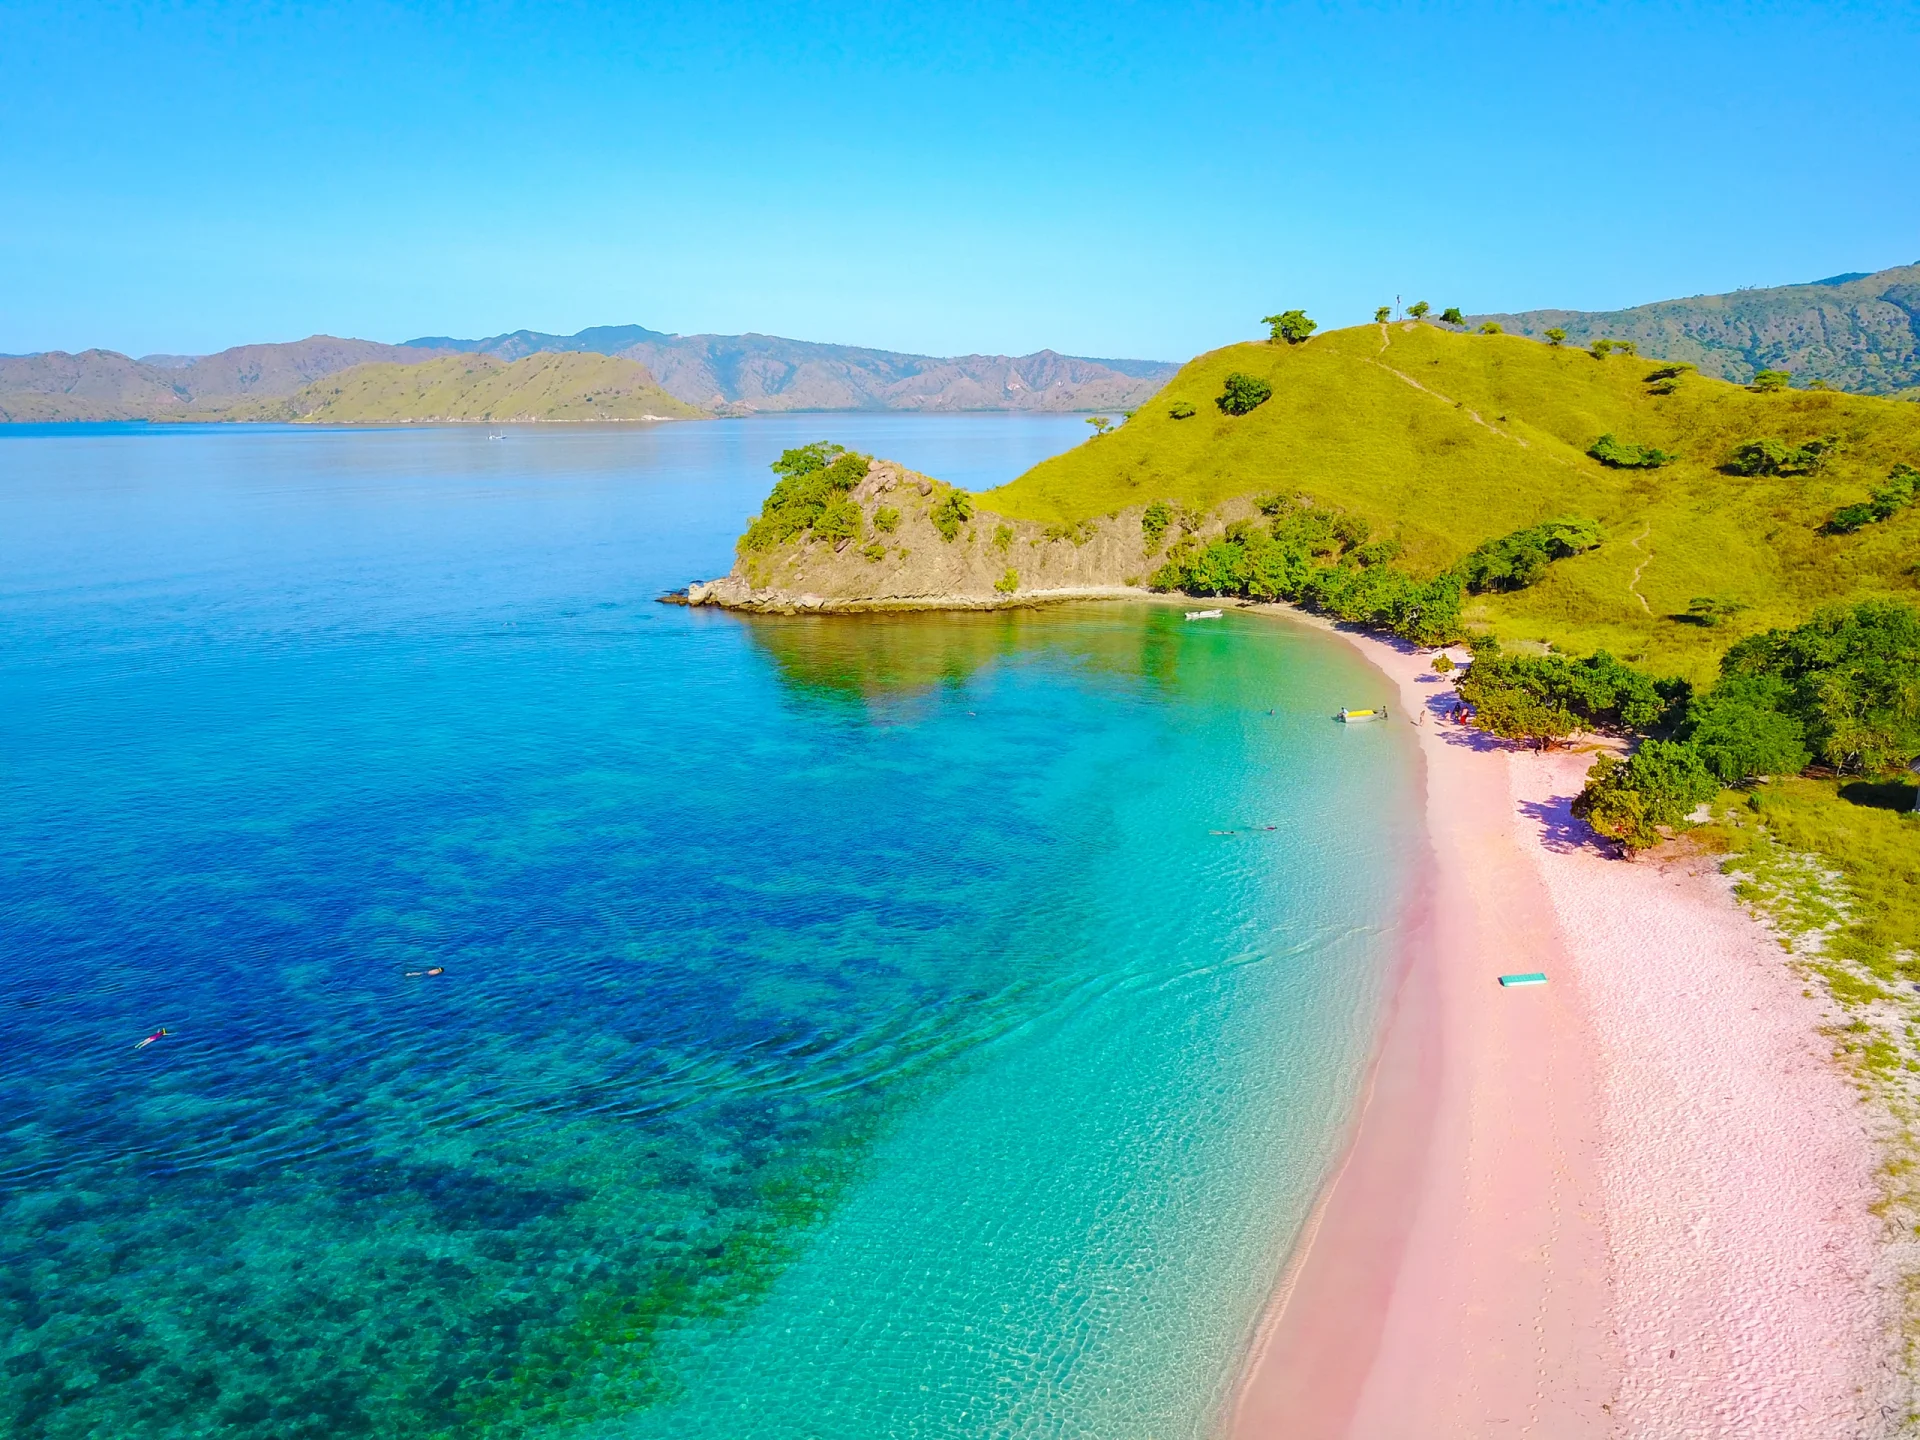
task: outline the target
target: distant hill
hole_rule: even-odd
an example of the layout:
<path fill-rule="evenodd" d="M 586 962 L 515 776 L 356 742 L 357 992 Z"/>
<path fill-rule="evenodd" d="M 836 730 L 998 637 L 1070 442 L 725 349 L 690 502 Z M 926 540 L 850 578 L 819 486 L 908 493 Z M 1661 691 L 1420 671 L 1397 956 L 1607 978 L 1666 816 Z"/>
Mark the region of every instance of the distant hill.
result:
<path fill-rule="evenodd" d="M 589 328 L 569 337 L 522 330 L 479 340 L 427 336 L 407 343 L 431 350 L 489 354 L 509 359 L 545 352 L 595 352 L 633 359 L 650 367 L 664 388 L 684 401 L 720 413 L 821 410 L 884 410 L 939 411 L 1002 410 L 1055 412 L 1131 408 L 1145 402 L 1180 367 L 1165 362 L 1076 358 L 1045 350 L 1027 356 L 979 355 L 945 358 L 791 340 L 762 334 L 672 336 L 636 325 Z"/>
<path fill-rule="evenodd" d="M 244 401 L 288 395 L 316 379 L 371 361 L 414 366 L 437 358 L 429 349 L 318 335 L 297 342 L 240 346 L 207 356 L 155 355 L 138 361 L 113 351 L 56 352 L 0 358 L 0 422 L 165 419 L 223 410 Z"/>
<path fill-rule="evenodd" d="M 1550 327 L 1566 329 L 1569 341 L 1580 345 L 1602 337 L 1635 341 L 1644 355 L 1691 362 L 1708 374 L 1744 383 L 1760 369 L 1791 370 L 1796 386 L 1819 380 L 1840 389 L 1869 394 L 1890 394 L 1920 386 L 1920 263 L 1870 274 L 1849 273 L 1810 283 L 1658 302 L 1615 312 L 1547 310 L 1468 317 L 1470 327 L 1491 320 L 1516 333 L 1538 338 Z"/>
<path fill-rule="evenodd" d="M 581 422 L 705 418 L 707 413 L 661 390 L 646 367 L 632 360 L 598 354 L 552 353 L 511 361 L 484 354 L 440 356 L 413 365 L 380 363 L 357 366 L 307 386 L 285 398 L 234 409 L 228 418 L 323 423 Z"/>
<path fill-rule="evenodd" d="M 1600 646 L 1654 670 L 1707 678 L 1731 641 L 1769 626 L 1801 624 L 1821 604 L 1872 596 L 1920 595 L 1920 503 L 1845 534 L 1829 526 L 1837 510 L 1869 501 L 1902 464 L 1920 466 L 1920 404 L 1805 389 L 1765 393 L 1618 353 L 1606 358 L 1508 335 L 1464 335 L 1431 323 L 1336 330 L 1300 345 L 1240 344 L 1198 357 L 1130 421 L 950 510 L 945 487 L 893 476 L 855 490 L 830 539 L 810 529 L 765 550 L 743 546 L 734 574 L 697 597 L 752 608 L 874 608 L 1015 603 L 1045 592 L 1141 584 L 1176 552 L 1194 559 L 1248 527 L 1267 530 L 1258 502 L 1286 517 L 1309 505 L 1348 519 L 1345 540 L 1330 530 L 1323 559 L 1359 573 L 1378 563 L 1430 578 L 1485 544 L 1569 515 L 1599 522 L 1599 547 L 1553 563 L 1531 587 L 1467 596 L 1465 619 L 1519 645 L 1551 641 L 1579 654 Z M 1235 373 L 1272 387 L 1270 397 L 1242 416 L 1224 415 L 1216 402 Z M 1602 435 L 1660 452 L 1645 469 L 1606 465 L 1588 453 Z M 1770 473 L 1731 474 L 1737 446 L 1775 440 L 1785 460 Z M 890 526 L 878 517 L 881 505 L 900 511 Z"/>

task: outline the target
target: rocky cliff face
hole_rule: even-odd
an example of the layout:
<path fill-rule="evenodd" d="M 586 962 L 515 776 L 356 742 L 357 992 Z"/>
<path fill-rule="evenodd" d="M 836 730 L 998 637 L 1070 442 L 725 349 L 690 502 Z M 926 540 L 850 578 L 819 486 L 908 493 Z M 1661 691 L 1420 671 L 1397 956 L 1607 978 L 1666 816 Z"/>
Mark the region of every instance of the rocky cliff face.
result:
<path fill-rule="evenodd" d="M 874 461 L 865 478 L 847 496 L 861 509 L 860 535 L 826 540 L 811 533 L 761 552 L 744 548 L 728 576 L 688 587 L 687 604 L 781 613 L 996 608 L 1062 600 L 1144 594 L 1145 580 L 1165 557 L 1144 543 L 1140 505 L 1065 528 L 1009 518 L 972 504 L 967 519 L 941 527 L 942 513 L 956 490 L 889 461 Z M 1251 504 L 1223 506 L 1204 529 L 1210 534 Z"/>
<path fill-rule="evenodd" d="M 744 549 L 727 577 L 688 587 L 688 603 L 775 612 L 988 608 L 1126 591 L 1141 584 L 1151 567 L 1143 549 L 1138 510 L 1065 530 L 1007 518 L 970 504 L 967 519 L 948 522 L 949 537 L 936 522 L 936 512 L 958 491 L 891 462 L 876 461 L 847 497 L 861 509 L 860 535 L 827 540 L 810 533 L 762 552 Z"/>

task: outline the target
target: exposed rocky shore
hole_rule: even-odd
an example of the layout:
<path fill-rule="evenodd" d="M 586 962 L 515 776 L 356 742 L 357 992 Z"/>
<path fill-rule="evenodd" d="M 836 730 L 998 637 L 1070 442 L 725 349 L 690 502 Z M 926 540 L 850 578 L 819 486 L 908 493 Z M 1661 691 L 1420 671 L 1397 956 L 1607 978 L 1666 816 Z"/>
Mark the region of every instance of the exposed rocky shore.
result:
<path fill-rule="evenodd" d="M 1144 593 L 1146 579 L 1164 559 L 1157 546 L 1150 553 L 1142 531 L 1143 504 L 1071 525 L 1051 525 L 999 515 L 964 497 L 967 517 L 942 529 L 935 519 L 954 488 L 890 461 L 878 460 L 847 496 L 861 511 L 859 535 L 825 539 L 811 532 L 766 550 L 742 549 L 728 576 L 687 587 L 686 604 L 765 612 L 863 612 L 926 609 L 990 609 L 1087 598 L 1113 598 Z M 1206 535 L 1251 505 L 1221 507 L 1200 531 Z"/>

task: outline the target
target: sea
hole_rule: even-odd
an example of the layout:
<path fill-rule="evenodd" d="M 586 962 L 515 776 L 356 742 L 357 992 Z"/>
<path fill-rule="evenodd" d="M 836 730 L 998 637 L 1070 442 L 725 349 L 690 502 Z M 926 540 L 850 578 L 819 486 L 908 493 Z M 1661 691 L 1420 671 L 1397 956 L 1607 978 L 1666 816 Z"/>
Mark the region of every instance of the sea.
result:
<path fill-rule="evenodd" d="M 1336 724 L 1338 708 L 1383 700 L 1386 683 L 1337 637 L 1272 614 L 1189 622 L 1177 606 L 1138 602 L 896 617 L 746 616 L 659 603 L 664 591 L 724 572 L 782 448 L 827 438 L 979 491 L 1086 437 L 1079 417 L 810 415 L 637 427 L 0 426 L 0 1432 L 17 1440 L 339 1440 L 343 1437 L 1200 1440 L 1218 1432 L 1252 1335 L 1351 1124 L 1396 961 L 1421 839 L 1415 750 L 1397 727 Z"/>

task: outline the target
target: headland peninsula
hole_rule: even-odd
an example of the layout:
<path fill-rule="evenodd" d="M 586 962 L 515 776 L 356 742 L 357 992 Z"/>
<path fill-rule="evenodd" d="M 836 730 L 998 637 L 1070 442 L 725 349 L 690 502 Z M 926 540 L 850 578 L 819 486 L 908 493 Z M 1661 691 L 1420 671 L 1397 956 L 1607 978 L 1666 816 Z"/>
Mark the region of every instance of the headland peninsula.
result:
<path fill-rule="evenodd" d="M 979 496 L 826 442 L 786 452 L 729 575 L 688 587 L 686 603 L 781 613 L 989 607 L 1115 595 L 1244 608 L 1345 633 L 1390 681 L 1421 749 L 1431 855 L 1423 902 L 1348 1149 L 1281 1279 L 1225 1425 L 1237 1437 L 1398 1435 L 1416 1414 L 1423 1434 L 1831 1436 L 1901 1433 L 1912 1413 L 1915 1075 L 1920 1075 L 1920 822 L 1907 769 L 1920 747 L 1920 407 L 1756 374 L 1744 385 L 1605 336 L 1584 347 L 1415 317 L 1322 334 L 1292 311 L 1272 318 L 1273 340 L 1201 355 L 1124 424 Z"/>

